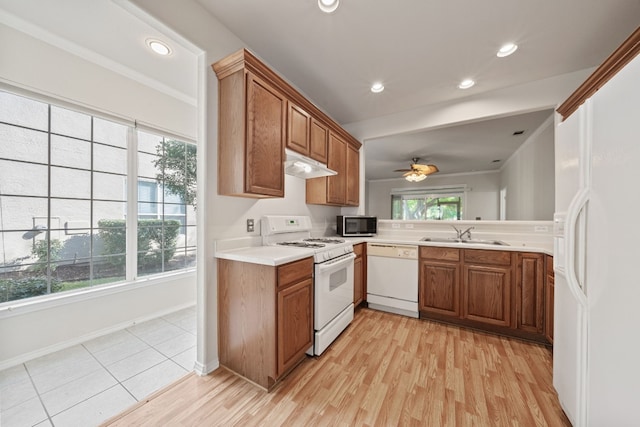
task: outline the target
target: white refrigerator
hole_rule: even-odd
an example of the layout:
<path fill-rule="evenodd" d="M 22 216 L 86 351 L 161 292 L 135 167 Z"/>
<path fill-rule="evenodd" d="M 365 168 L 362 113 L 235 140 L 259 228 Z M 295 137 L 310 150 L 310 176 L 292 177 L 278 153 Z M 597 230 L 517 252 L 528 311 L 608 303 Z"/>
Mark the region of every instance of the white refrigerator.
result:
<path fill-rule="evenodd" d="M 553 383 L 565 412 L 575 427 L 624 426 L 640 426 L 640 56 L 637 56 L 563 123 L 556 117 L 556 197 L 554 223 L 555 316 L 554 322 Z"/>

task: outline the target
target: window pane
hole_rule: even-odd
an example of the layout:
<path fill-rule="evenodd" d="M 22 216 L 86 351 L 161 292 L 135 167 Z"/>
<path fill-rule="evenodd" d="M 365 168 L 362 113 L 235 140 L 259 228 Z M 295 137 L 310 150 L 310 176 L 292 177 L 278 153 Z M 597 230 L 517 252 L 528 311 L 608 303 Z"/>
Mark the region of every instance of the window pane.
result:
<path fill-rule="evenodd" d="M 37 273 L 33 271 L 17 271 L 10 269 L 6 269 L 0 268 L 0 303 L 9 301 L 18 300 L 31 297 L 45 295 L 48 291 L 46 274 Z"/>
<path fill-rule="evenodd" d="M 51 197 L 65 197 L 89 199 L 91 195 L 91 173 L 88 171 L 83 171 L 58 167 L 51 167 Z"/>
<path fill-rule="evenodd" d="M 94 257 L 93 278 L 95 284 L 99 284 L 119 282 L 125 280 L 126 270 L 126 262 L 125 255 L 115 255 L 113 256 L 100 256 Z"/>
<path fill-rule="evenodd" d="M 90 229 L 73 229 L 64 235 L 62 240 L 60 249 L 57 255 L 56 261 L 58 261 L 75 264 L 79 268 L 81 266 L 88 266 L 91 259 L 91 249 L 92 237 Z"/>
<path fill-rule="evenodd" d="M 27 235 L 25 232 L 1 231 L 0 234 L 0 267 L 17 267 L 34 262 L 34 258 L 32 258 L 32 253 L 36 236 Z M 46 234 L 46 232 L 39 235 L 41 240 Z"/>
<path fill-rule="evenodd" d="M 126 201 L 126 178 L 124 176 L 94 172 L 93 179 L 94 190 L 93 195 L 94 199 L 104 199 Z"/>
<path fill-rule="evenodd" d="M 193 205 L 190 205 L 186 206 L 186 219 L 187 217 L 186 224 L 189 225 L 196 225 L 196 213 L 195 209 Z"/>
<path fill-rule="evenodd" d="M 155 181 L 138 181 L 138 200 L 141 202 L 158 202 L 158 193 L 157 189 L 158 185 Z"/>
<path fill-rule="evenodd" d="M 79 138 L 87 140 L 91 140 L 91 116 L 59 107 L 55 106 L 51 106 L 51 132 L 57 134 Z"/>
<path fill-rule="evenodd" d="M 195 247 L 197 242 L 197 228 L 193 226 L 187 226 L 186 229 L 186 246 L 191 246 Z"/>
<path fill-rule="evenodd" d="M 163 139 L 162 137 L 144 132 L 138 131 L 138 151 L 148 153 L 155 155 L 157 152 L 157 148 L 162 145 Z"/>
<path fill-rule="evenodd" d="M 0 121 L 26 127 L 47 131 L 48 129 L 48 104 L 26 98 L 5 92 L 0 91 Z"/>
<path fill-rule="evenodd" d="M 67 234 L 66 230 L 70 228 L 74 234 L 73 229 L 86 228 L 90 228 L 90 214 L 91 202 L 88 200 L 77 200 L 59 199 L 51 198 L 51 228 L 61 230 L 63 234 Z"/>
<path fill-rule="evenodd" d="M 51 137 L 51 164 L 56 165 L 65 166 L 90 170 L 91 168 L 91 143 L 83 140 L 53 135 Z"/>
<path fill-rule="evenodd" d="M 123 125 L 98 118 L 94 118 L 94 141 L 124 148 L 127 148 L 127 141 L 128 127 Z"/>
<path fill-rule="evenodd" d="M 0 190 L 1 194 L 10 194 L 28 196 L 42 196 L 46 197 L 48 192 L 47 186 L 48 180 L 48 167 L 44 165 L 37 165 L 11 161 L 0 160 Z"/>
<path fill-rule="evenodd" d="M 2 213 L 2 229 L 6 231 L 13 230 L 32 230 L 35 225 L 39 225 L 46 224 L 46 219 L 48 211 L 46 198 L 15 197 L 11 196 L 3 196 L 1 201 Z M 44 219 L 44 221 L 37 221 L 38 218 Z M 32 237 L 25 237 L 28 239 Z"/>
<path fill-rule="evenodd" d="M 94 148 L 94 170 L 99 171 L 116 173 L 126 175 L 127 171 L 127 155 L 126 150 L 119 148 L 112 147 L 99 144 L 93 144 Z"/>
<path fill-rule="evenodd" d="M 99 227 L 99 221 L 124 221 L 126 213 L 126 202 L 116 202 L 94 201 L 93 206 L 93 227 Z"/>
<path fill-rule="evenodd" d="M 47 133 L 22 128 L 3 124 L 0 124 L 0 158 L 20 160 L 46 164 L 48 161 L 48 138 Z"/>
<path fill-rule="evenodd" d="M 75 264 L 72 262 L 60 262 L 56 263 L 52 263 L 51 266 L 52 276 L 55 277 L 55 286 L 52 286 L 52 292 L 60 292 L 84 288 L 90 286 L 90 267 L 88 263 L 79 264 Z"/>
<path fill-rule="evenodd" d="M 148 179 L 155 180 L 157 175 L 160 171 L 160 168 L 155 166 L 155 163 L 159 162 L 160 158 L 157 156 L 143 153 L 139 153 L 138 164 L 139 162 L 139 177 Z"/>

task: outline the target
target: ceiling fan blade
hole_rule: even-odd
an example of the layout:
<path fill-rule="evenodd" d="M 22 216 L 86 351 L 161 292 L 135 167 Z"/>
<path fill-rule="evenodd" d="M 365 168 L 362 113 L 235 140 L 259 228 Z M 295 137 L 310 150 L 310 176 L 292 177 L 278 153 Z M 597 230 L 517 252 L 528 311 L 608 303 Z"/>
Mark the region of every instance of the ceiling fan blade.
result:
<path fill-rule="evenodd" d="M 412 170 L 410 169 L 396 169 L 398 170 L 394 170 L 394 172 L 409 172 Z"/>
<path fill-rule="evenodd" d="M 437 172 L 439 171 L 437 167 L 436 166 L 431 164 L 427 165 L 417 164 L 415 164 L 411 166 L 416 170 L 422 173 L 428 174 Z"/>

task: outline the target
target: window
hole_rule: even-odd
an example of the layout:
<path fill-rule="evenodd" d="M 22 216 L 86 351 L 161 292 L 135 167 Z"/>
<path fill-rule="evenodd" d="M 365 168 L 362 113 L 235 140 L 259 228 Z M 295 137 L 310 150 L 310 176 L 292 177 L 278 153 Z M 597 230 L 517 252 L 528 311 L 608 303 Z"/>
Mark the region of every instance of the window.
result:
<path fill-rule="evenodd" d="M 0 303 L 36 296 L 110 283 L 135 280 L 138 275 L 145 275 L 195 266 L 195 164 L 196 145 L 171 140 L 182 148 L 182 170 L 167 158 L 166 139 L 155 136 L 154 156 L 160 162 L 153 169 L 160 172 L 142 176 L 138 187 L 128 188 L 129 176 L 128 161 L 133 158 L 142 166 L 143 151 L 130 153 L 137 141 L 132 124 L 114 122 L 89 114 L 0 91 Z M 128 202 L 137 193 L 139 197 L 139 218 L 127 218 Z M 188 200 L 175 188 L 181 182 L 189 185 Z M 126 252 L 128 238 L 137 249 L 138 257 Z"/>
<path fill-rule="evenodd" d="M 398 220 L 459 220 L 463 219 L 463 210 L 464 188 L 458 187 L 453 188 L 439 188 L 415 190 L 393 190 L 391 196 L 392 214 L 391 218 Z"/>

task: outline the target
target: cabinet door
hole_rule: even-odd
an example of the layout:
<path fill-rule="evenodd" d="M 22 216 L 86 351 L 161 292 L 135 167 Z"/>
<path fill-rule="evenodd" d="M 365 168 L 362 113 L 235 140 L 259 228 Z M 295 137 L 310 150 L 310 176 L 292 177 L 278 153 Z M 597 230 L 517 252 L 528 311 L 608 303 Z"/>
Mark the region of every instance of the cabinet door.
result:
<path fill-rule="evenodd" d="M 495 266 L 464 265 L 463 294 L 463 318 L 488 324 L 506 327 L 510 327 L 511 295 L 510 291 L 511 285 L 511 269 Z"/>
<path fill-rule="evenodd" d="M 362 257 L 357 257 L 354 261 L 354 296 L 353 301 L 356 308 L 363 300 L 364 293 L 363 282 L 363 264 Z"/>
<path fill-rule="evenodd" d="M 449 263 L 429 261 L 422 260 L 420 264 L 419 310 L 428 313 L 434 313 L 457 317 L 460 317 L 460 267 L 459 263 Z"/>
<path fill-rule="evenodd" d="M 537 333 L 543 333 L 543 306 L 544 254 L 534 253 L 518 253 L 516 285 L 516 328 L 522 330 Z"/>
<path fill-rule="evenodd" d="M 245 171 L 245 191 L 249 193 L 281 197 L 284 197 L 284 149 L 286 138 L 286 100 L 283 95 L 253 74 L 247 72 L 247 124 Z"/>
<path fill-rule="evenodd" d="M 352 206 L 359 206 L 359 151 L 349 144 L 347 144 L 346 157 L 347 168 L 346 179 L 346 204 Z"/>
<path fill-rule="evenodd" d="M 337 175 L 327 177 L 327 202 L 333 204 L 344 205 L 346 197 L 346 160 L 347 144 L 338 136 L 330 131 L 328 147 L 328 167 L 337 172 Z"/>
<path fill-rule="evenodd" d="M 278 367 L 277 372 L 280 377 L 304 358 L 305 353 L 313 343 L 313 290 L 312 279 L 307 279 L 279 291 L 277 295 L 277 312 L 278 334 L 277 338 L 278 358 Z"/>
<path fill-rule="evenodd" d="M 286 147 L 307 156 L 309 155 L 310 145 L 310 132 L 311 118 L 309 114 L 292 102 L 288 102 L 288 133 Z"/>
<path fill-rule="evenodd" d="M 322 163 L 327 164 L 327 148 L 329 132 L 328 127 L 322 123 L 312 118 L 311 121 L 310 144 L 309 153 L 310 157 Z"/>
<path fill-rule="evenodd" d="M 554 323 L 554 276 L 548 274 L 546 277 L 545 302 L 545 335 L 547 339 L 550 343 L 553 343 Z"/>

